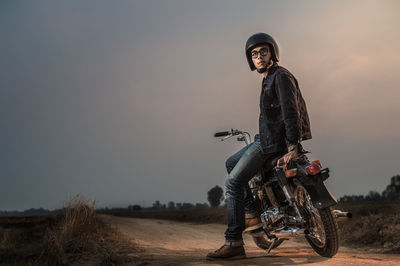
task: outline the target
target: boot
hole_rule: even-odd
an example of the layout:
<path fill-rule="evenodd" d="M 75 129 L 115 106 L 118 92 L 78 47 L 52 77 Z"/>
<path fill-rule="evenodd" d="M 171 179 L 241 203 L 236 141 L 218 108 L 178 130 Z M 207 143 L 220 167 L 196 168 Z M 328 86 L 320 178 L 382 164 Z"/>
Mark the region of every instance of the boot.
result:
<path fill-rule="evenodd" d="M 246 227 L 243 233 L 250 233 L 262 228 L 263 226 L 262 222 L 261 221 L 260 217 L 256 217 L 252 218 L 246 218 L 245 221 L 245 227 Z"/>
<path fill-rule="evenodd" d="M 239 259 L 244 258 L 246 257 L 245 252 L 245 250 L 243 246 L 235 246 L 237 247 L 226 245 L 225 244 L 215 251 L 207 254 L 206 258 L 207 260 L 226 259 Z"/>

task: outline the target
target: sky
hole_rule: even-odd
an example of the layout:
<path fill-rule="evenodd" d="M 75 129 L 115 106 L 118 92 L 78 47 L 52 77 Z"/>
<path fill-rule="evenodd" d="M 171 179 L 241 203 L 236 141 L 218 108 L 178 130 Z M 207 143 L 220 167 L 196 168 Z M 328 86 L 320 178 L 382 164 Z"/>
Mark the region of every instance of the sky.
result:
<path fill-rule="evenodd" d="M 248 131 L 254 136 L 258 131 L 259 99 L 262 76 L 249 70 L 244 51 L 245 42 L 253 33 L 266 32 L 278 40 L 281 53 L 280 64 L 291 71 L 298 81 L 308 109 L 313 139 L 303 142 L 312 159 L 320 159 L 323 166 L 331 169 L 331 176 L 326 183 L 333 195 L 365 194 L 372 190 L 382 192 L 389 183 L 391 177 L 400 173 L 399 163 L 400 151 L 400 90 L 400 28 L 400 1 L 230 1 L 226 0 L 184 1 L 173 0 L 125 1 L 6 1 L 0 2 L 0 210 L 22 210 L 41 207 L 51 209 L 62 207 L 66 199 L 78 194 L 97 200 L 97 207 L 124 207 L 130 204 L 149 206 L 156 200 L 182 202 L 207 202 L 207 191 L 216 185 L 223 187 L 226 175 L 225 160 L 244 145 L 232 139 L 223 143 L 212 136 L 214 132 L 235 128 Z"/>

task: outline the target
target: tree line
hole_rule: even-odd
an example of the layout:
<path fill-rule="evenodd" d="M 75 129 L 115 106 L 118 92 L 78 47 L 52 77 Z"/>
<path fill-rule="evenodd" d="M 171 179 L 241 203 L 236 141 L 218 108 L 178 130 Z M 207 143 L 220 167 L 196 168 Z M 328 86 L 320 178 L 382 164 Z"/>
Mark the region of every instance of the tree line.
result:
<path fill-rule="evenodd" d="M 212 207 L 214 208 L 219 206 L 224 199 L 223 194 L 223 188 L 216 186 L 207 191 L 207 197 L 209 204 L 205 203 L 176 203 L 170 200 L 166 205 L 157 200 L 153 203 L 151 207 L 143 207 L 139 205 L 130 205 L 124 208 L 107 208 L 95 209 L 100 212 L 119 211 L 163 210 L 177 210 L 202 209 Z M 382 193 L 375 191 L 371 191 L 366 195 L 346 195 L 339 198 L 339 203 L 355 203 L 369 201 L 400 201 L 400 175 L 391 176 L 390 183 Z M 50 211 L 42 208 L 32 208 L 24 211 L 0 211 L 0 216 L 17 215 L 30 215 L 52 213 L 61 213 L 66 209 L 63 208 Z"/>
<path fill-rule="evenodd" d="M 196 204 L 188 203 L 177 203 L 170 201 L 166 204 L 162 203 L 157 199 L 152 205 L 152 207 L 143 208 L 138 205 L 128 205 L 128 211 L 149 210 L 179 210 L 198 209 L 202 209 L 212 207 L 214 208 L 219 206 L 224 199 L 223 194 L 223 190 L 220 186 L 216 186 L 212 188 L 207 192 L 208 200 L 209 204 L 205 203 L 194 203 Z"/>
<path fill-rule="evenodd" d="M 391 178 L 390 183 L 382 193 L 380 193 L 377 191 L 371 191 L 366 195 L 346 195 L 340 198 L 339 197 L 339 202 L 344 203 L 353 203 L 369 201 L 400 201 L 400 175 L 396 175 Z"/>

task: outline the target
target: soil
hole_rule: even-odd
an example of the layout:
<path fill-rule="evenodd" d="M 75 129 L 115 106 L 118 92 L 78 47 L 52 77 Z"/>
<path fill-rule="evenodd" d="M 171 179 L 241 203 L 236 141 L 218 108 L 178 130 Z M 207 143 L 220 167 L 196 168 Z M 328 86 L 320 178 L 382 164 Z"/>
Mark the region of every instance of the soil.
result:
<path fill-rule="evenodd" d="M 139 260 L 134 264 L 149 265 L 299 265 L 400 265 L 400 255 L 388 254 L 379 254 L 370 250 L 355 249 L 347 247 L 340 247 L 339 252 L 332 258 L 324 258 L 315 253 L 303 238 L 286 241 L 276 249 L 272 250 L 270 254 L 256 247 L 252 240 L 251 236 L 244 234 L 244 240 L 247 257 L 245 259 L 209 261 L 205 259 L 207 253 L 219 248 L 224 242 L 224 233 L 226 226 L 219 224 L 199 224 L 152 219 L 118 217 L 109 215 L 100 215 L 104 221 L 117 227 L 119 231 L 134 241 L 141 249 L 135 254 L 130 254 Z"/>

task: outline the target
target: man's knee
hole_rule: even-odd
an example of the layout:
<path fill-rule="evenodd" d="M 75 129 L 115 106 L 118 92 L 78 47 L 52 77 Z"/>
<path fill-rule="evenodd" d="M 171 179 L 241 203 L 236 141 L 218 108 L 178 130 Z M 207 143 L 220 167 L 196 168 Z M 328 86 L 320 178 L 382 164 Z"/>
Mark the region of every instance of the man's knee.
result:
<path fill-rule="evenodd" d="M 231 196 L 236 198 L 237 196 L 242 194 L 244 184 L 237 180 L 232 176 L 228 174 L 226 179 L 225 182 L 225 193 L 226 197 Z"/>
<path fill-rule="evenodd" d="M 225 163 L 226 169 L 228 173 L 229 174 L 235 166 L 235 163 L 233 159 L 231 158 L 233 157 L 229 157 L 226 161 Z"/>

